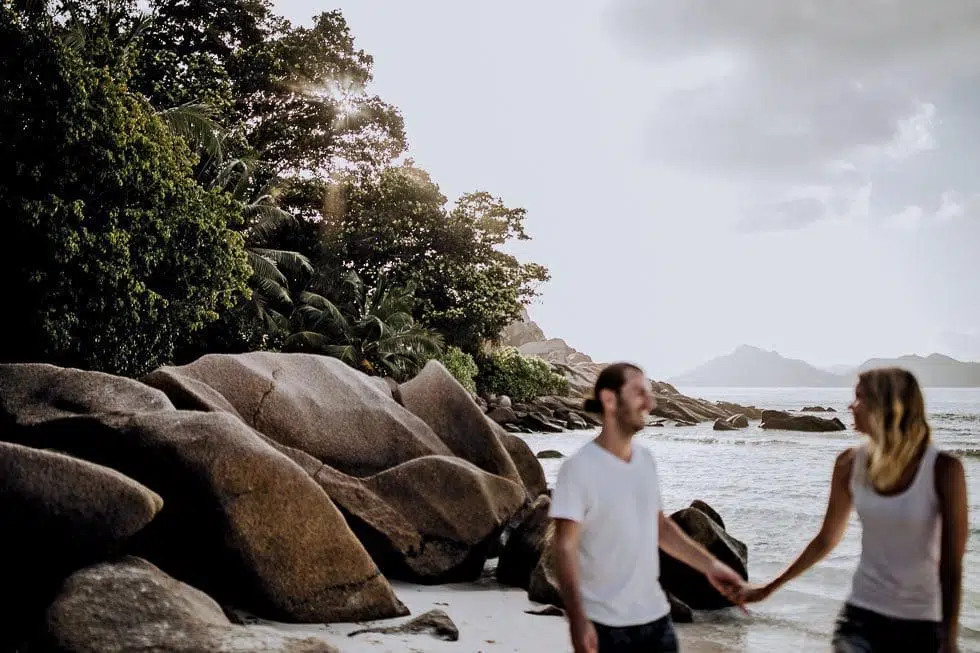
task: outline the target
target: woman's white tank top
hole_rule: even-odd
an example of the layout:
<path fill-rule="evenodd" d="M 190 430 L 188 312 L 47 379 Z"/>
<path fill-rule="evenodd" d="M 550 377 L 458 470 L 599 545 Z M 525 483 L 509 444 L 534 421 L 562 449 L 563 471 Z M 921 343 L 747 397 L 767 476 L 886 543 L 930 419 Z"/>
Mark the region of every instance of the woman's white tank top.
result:
<path fill-rule="evenodd" d="M 858 448 L 853 463 L 850 485 L 854 505 L 862 525 L 862 550 L 859 564 L 852 581 L 852 587 L 848 602 L 858 607 L 899 619 L 941 621 L 941 590 L 939 578 L 941 535 L 941 518 L 935 486 L 935 466 L 938 450 L 930 443 L 920 461 L 914 480 L 906 490 L 894 496 L 879 495 L 867 478 L 867 445 Z"/>

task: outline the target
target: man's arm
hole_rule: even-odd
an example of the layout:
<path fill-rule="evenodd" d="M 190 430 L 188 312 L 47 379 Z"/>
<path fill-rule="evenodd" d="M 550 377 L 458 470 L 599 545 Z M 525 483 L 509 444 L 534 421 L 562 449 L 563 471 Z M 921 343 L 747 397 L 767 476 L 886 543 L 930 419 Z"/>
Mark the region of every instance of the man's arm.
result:
<path fill-rule="evenodd" d="M 586 618 L 580 592 L 578 557 L 578 544 L 580 532 L 580 525 L 575 521 L 568 519 L 554 519 L 555 530 L 553 542 L 558 588 L 570 623 L 582 623 Z"/>
<path fill-rule="evenodd" d="M 941 529 L 941 541 L 940 580 L 942 596 L 942 622 L 945 651 L 956 650 L 962 586 L 962 563 L 968 535 L 967 494 L 964 469 L 960 460 L 954 457 L 941 454 L 937 460 L 936 469 L 936 487 L 938 492 L 942 524 Z"/>
<path fill-rule="evenodd" d="M 664 512 L 659 511 L 659 547 L 670 555 L 702 573 L 708 573 L 717 561 L 715 557 L 701 545 L 691 538 L 681 529 L 677 523 L 667 517 Z"/>

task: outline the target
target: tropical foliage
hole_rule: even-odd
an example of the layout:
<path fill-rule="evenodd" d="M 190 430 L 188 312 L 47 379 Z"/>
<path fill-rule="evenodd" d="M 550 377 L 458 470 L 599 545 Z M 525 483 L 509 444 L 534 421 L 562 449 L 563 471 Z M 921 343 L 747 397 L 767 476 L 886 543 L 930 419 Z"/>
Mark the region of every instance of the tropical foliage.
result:
<path fill-rule="evenodd" d="M 548 363 L 540 359 L 524 356 L 515 347 L 502 347 L 493 350 L 490 354 L 480 359 L 478 364 L 480 371 L 477 381 L 478 388 L 496 394 L 506 395 L 515 401 L 526 402 L 537 396 L 546 395 L 566 395 L 568 391 L 568 382 L 565 377 L 552 371 Z"/>
<path fill-rule="evenodd" d="M 367 288 L 356 273 L 350 272 L 344 278 L 340 301 L 336 303 L 310 290 L 303 291 L 299 297 L 302 304 L 296 310 L 291 321 L 292 332 L 286 341 L 286 349 L 296 351 L 311 351 L 335 357 L 369 374 L 391 376 L 400 381 L 406 380 L 418 372 L 428 360 L 440 357 L 444 345 L 441 336 L 415 323 L 411 313 L 414 306 L 413 288 L 392 286 L 383 276 L 373 288 Z M 319 280 L 319 287 L 324 287 L 324 280 Z"/>
<path fill-rule="evenodd" d="M 477 391 L 475 380 L 479 370 L 473 356 L 454 346 L 445 347 L 443 354 L 439 359 L 448 372 L 465 388 L 472 393 Z"/>
<path fill-rule="evenodd" d="M 8 254 L 0 259 L 0 272 L 14 290 L 6 315 L 9 329 L 0 346 L 2 360 L 34 360 L 137 375 L 171 359 L 179 344 L 233 305 L 236 297 L 246 293 L 247 264 L 241 236 L 229 228 L 230 204 L 225 194 L 203 188 L 193 177 L 194 158 L 183 140 L 174 136 L 143 98 L 132 93 L 105 68 L 90 67 L 70 42 L 55 36 L 56 28 L 45 14 L 23 15 L 6 4 L 0 5 L 0 168 L 0 208 L 7 222 Z"/>
<path fill-rule="evenodd" d="M 406 379 L 436 357 L 471 391 L 481 380 L 517 396 L 558 383 L 532 363 L 511 360 L 509 353 L 480 354 L 535 296 L 548 271 L 504 252 L 507 243 L 527 239 L 524 211 L 487 192 L 466 193 L 451 202 L 427 173 L 407 159 L 404 121 L 397 108 L 371 93 L 373 58 L 358 47 L 340 11 L 323 12 L 302 26 L 278 16 L 269 0 L 0 0 L 0 54 L 4 83 L 0 90 L 0 205 L 9 224 L 8 253 L 0 267 L 13 288 L 12 332 L 0 347 L 0 359 L 45 361 L 137 376 L 162 363 L 182 363 L 206 353 L 258 350 L 312 351 L 337 357 L 368 373 Z"/>

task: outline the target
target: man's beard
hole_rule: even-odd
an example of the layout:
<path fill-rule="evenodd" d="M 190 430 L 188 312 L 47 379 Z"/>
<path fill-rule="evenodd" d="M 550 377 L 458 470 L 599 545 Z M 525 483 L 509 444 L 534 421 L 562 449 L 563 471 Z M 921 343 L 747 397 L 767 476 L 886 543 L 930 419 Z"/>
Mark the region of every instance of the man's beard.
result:
<path fill-rule="evenodd" d="M 621 407 L 617 409 L 616 417 L 617 425 L 622 432 L 632 435 L 642 430 L 643 426 L 636 423 L 634 421 L 628 410 Z"/>

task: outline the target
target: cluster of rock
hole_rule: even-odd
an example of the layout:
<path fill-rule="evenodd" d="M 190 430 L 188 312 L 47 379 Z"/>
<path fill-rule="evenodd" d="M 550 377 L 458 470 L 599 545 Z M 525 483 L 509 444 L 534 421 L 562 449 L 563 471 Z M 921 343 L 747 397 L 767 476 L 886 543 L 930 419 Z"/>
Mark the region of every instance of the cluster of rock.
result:
<path fill-rule="evenodd" d="M 760 428 L 770 430 L 784 430 L 806 432 L 821 432 L 842 431 L 846 429 L 846 425 L 838 418 L 823 418 L 812 415 L 795 415 L 785 411 L 773 410 L 763 410 L 761 414 Z M 740 414 L 726 419 L 716 419 L 713 428 L 717 431 L 726 431 L 749 427 L 749 422 L 746 416 Z"/>
<path fill-rule="evenodd" d="M 557 433 L 569 430 L 590 429 L 602 425 L 597 416 L 583 411 L 583 399 L 591 394 L 596 378 L 603 367 L 603 364 L 589 363 L 580 365 L 552 364 L 554 370 L 578 381 L 578 386 L 572 386 L 568 396 L 541 396 L 527 403 L 515 403 L 505 396 L 486 395 L 477 399 L 487 412 L 488 417 L 512 433 Z M 679 426 L 690 426 L 706 421 L 716 420 L 748 426 L 748 419 L 760 420 L 764 411 L 752 406 L 743 406 L 726 402 L 713 402 L 683 395 L 667 382 L 650 381 L 656 402 L 648 426 L 664 426 L 670 423 Z"/>
<path fill-rule="evenodd" d="M 418 376 L 402 384 L 367 376 L 332 358 L 312 354 L 255 353 L 205 356 L 186 366 L 161 368 L 139 380 L 42 364 L 0 365 L 0 520 L 5 525 L 0 568 L 4 581 L 0 649 L 29 639 L 37 650 L 77 651 L 140 650 L 199 651 L 333 651 L 324 643 L 233 623 L 226 615 L 245 612 L 284 622 L 320 623 L 380 620 L 409 614 L 389 583 L 393 579 L 429 584 L 477 580 L 491 557 L 500 556 L 500 579 L 527 588 L 533 599 L 554 598 L 554 577 L 546 557 L 548 490 L 541 465 L 525 442 L 496 424 L 439 362 L 430 362 Z M 555 420 L 565 402 L 548 404 Z M 718 601 L 690 602 L 692 608 Z"/>

